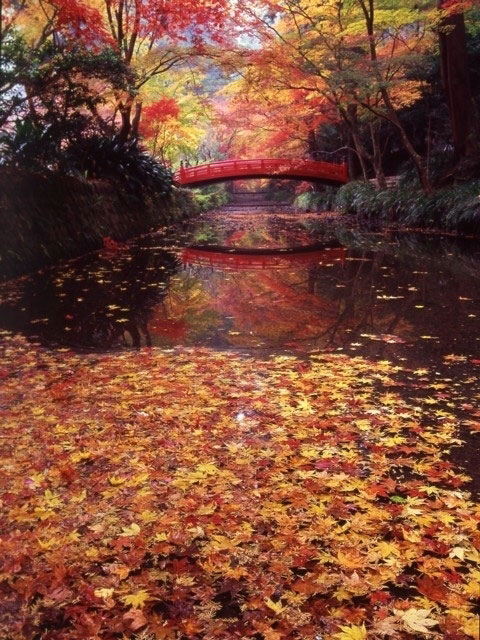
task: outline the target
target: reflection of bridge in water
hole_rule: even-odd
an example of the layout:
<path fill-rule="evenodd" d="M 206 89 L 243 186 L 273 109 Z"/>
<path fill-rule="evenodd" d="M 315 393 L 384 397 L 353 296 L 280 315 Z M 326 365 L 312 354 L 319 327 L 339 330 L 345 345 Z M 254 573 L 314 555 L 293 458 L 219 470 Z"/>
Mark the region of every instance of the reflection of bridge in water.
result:
<path fill-rule="evenodd" d="M 318 244 L 314 245 L 286 248 L 266 249 L 250 249 L 234 248 L 218 246 L 190 247 L 183 249 L 180 257 L 184 265 L 220 268 L 224 270 L 259 270 L 272 268 L 277 269 L 284 269 L 299 266 L 323 263 L 339 262 L 344 263 L 347 251 L 343 246 L 330 247 Z"/>

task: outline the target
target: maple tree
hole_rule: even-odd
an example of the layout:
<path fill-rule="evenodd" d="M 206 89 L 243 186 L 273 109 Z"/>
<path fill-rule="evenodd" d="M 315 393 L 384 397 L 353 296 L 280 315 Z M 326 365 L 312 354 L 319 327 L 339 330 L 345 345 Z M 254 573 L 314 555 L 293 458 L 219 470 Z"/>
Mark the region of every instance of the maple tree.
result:
<path fill-rule="evenodd" d="M 186 67 L 171 70 L 167 78 L 160 77 L 154 78 L 142 91 L 144 105 L 139 129 L 143 142 L 150 151 L 168 164 L 178 166 L 181 160 L 188 163 L 198 162 L 200 156 L 203 152 L 205 137 L 211 124 L 211 100 L 204 86 L 206 75 L 201 65 L 193 65 L 189 63 Z"/>
<path fill-rule="evenodd" d="M 16 30 L 20 30 L 31 44 L 38 47 L 52 39 L 58 44 L 73 42 L 87 44 L 98 49 L 108 43 L 108 36 L 102 25 L 101 15 L 95 4 L 85 0 L 23 0 L 16 2 L 9 0 L 3 0 L 0 15 L 1 29 L 0 34 L 2 43 L 8 35 Z"/>
<path fill-rule="evenodd" d="M 422 159 L 413 147 L 406 131 L 397 114 L 398 108 L 412 102 L 419 95 L 414 83 L 406 79 L 406 72 L 429 42 L 424 15 L 412 2 L 400 10 L 396 3 L 382 4 L 375 14 L 376 5 L 373 1 L 367 4 L 360 1 L 347 3 L 325 2 L 291 2 L 254 4 L 246 11 L 262 42 L 262 48 L 248 56 L 248 68 L 243 67 L 241 85 L 243 90 L 253 84 L 262 97 L 269 87 L 286 94 L 285 99 L 289 101 L 289 94 L 298 94 L 304 104 L 310 101 L 317 110 L 317 123 L 310 126 L 311 131 L 323 120 L 342 119 L 351 134 L 359 159 L 373 163 L 378 178 L 383 185 L 380 144 L 378 140 L 378 119 L 385 119 L 396 129 L 404 146 L 417 168 L 421 182 L 427 192 L 430 188 Z M 360 118 L 370 121 L 373 152 L 368 151 L 359 132 Z"/>
<path fill-rule="evenodd" d="M 0 50 L 18 54 L 15 49 L 21 41 L 32 50 L 31 59 L 47 46 L 57 54 L 69 55 L 70 49 L 83 47 L 88 55 L 110 51 L 126 70 L 129 82 L 100 85 L 91 82 L 89 89 L 91 102 L 101 102 L 105 105 L 95 113 L 104 135 L 117 138 L 120 143 L 137 139 L 143 102 L 150 104 L 163 100 L 176 99 L 157 83 L 160 77 L 179 65 L 183 68 L 189 62 L 206 53 L 206 47 L 221 39 L 221 28 L 228 16 L 228 4 L 223 0 L 187 3 L 164 2 L 161 7 L 146 0 L 139 2 L 83 2 L 79 0 L 42 0 L 37 3 L 26 0 L 20 3 L 5 3 L 1 13 Z M 6 75 L 1 77 L 1 95 L 5 97 L 5 115 L 2 108 L 3 124 L 15 117 L 21 117 L 26 109 L 34 113 L 36 96 L 44 97 L 44 87 L 28 77 L 35 68 L 26 64 L 20 69 L 18 64 L 8 67 Z M 195 132 L 194 116 L 185 99 L 182 105 L 182 117 L 164 132 L 171 147 L 190 149 L 201 142 L 204 130 Z M 188 96 L 195 103 L 195 91 L 191 91 Z M 190 139 L 190 143 L 182 145 L 181 138 Z M 147 114 L 151 119 L 151 108 Z"/>
<path fill-rule="evenodd" d="M 225 0 L 198 0 L 179 3 L 171 0 L 167 0 L 159 6 L 151 0 L 142 0 L 132 3 L 121 0 L 102 0 L 105 24 L 124 62 L 136 70 L 137 78 L 134 90 L 127 95 L 119 96 L 116 107 L 121 117 L 120 140 L 137 135 L 142 109 L 142 88 L 154 78 L 204 51 L 205 43 L 219 38 L 228 13 L 228 5 Z"/>

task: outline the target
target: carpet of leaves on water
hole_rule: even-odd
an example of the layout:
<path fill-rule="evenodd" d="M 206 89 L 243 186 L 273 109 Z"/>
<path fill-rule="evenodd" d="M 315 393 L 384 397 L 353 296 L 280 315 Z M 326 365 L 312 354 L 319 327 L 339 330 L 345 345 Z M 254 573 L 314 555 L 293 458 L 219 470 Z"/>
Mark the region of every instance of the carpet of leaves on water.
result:
<path fill-rule="evenodd" d="M 463 486 L 469 479 L 445 459 L 451 444 L 457 438 L 458 426 L 453 414 L 432 405 L 420 405 L 401 399 L 395 381 L 398 370 L 390 364 L 340 355 L 274 356 L 262 359 L 201 349 L 147 350 L 103 355 L 44 350 L 6 332 L 2 339 L 2 386 L 0 402 L 2 421 L 0 636 L 7 639 L 226 638 L 341 640 L 435 638 L 454 640 L 478 638 L 478 616 L 474 606 L 480 588 L 480 510 Z"/>

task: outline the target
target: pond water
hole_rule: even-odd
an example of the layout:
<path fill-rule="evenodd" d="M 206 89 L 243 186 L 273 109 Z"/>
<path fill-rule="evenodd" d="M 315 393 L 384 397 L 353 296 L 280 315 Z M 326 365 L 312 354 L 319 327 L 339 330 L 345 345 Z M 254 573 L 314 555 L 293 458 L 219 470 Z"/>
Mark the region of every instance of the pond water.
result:
<path fill-rule="evenodd" d="M 410 398 L 420 397 L 439 404 L 439 411 L 455 397 L 459 421 L 472 418 L 472 408 L 479 399 L 480 345 L 480 245 L 478 241 L 400 232 L 366 232 L 337 226 L 318 217 L 256 212 L 216 216 L 211 214 L 171 231 L 164 229 L 123 246 L 113 247 L 0 286 L 0 328 L 22 334 L 47 348 L 104 351 L 153 346 L 172 348 L 178 345 L 209 347 L 218 350 L 243 350 L 251 354 L 332 352 L 394 362 L 403 368 L 398 380 Z M 479 488 L 475 462 L 479 434 L 465 429 L 466 446 L 452 449 L 452 458 L 477 478 L 473 487 Z"/>

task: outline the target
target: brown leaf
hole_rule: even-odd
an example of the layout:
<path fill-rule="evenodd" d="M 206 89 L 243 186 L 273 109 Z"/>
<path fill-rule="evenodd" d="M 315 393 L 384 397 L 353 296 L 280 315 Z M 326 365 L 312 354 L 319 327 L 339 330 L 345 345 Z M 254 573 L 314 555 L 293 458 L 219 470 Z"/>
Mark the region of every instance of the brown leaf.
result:
<path fill-rule="evenodd" d="M 125 613 L 123 617 L 124 621 L 128 624 L 130 629 L 134 631 L 139 629 L 147 624 L 147 620 L 144 615 L 141 609 L 131 609 L 126 613 Z"/>

